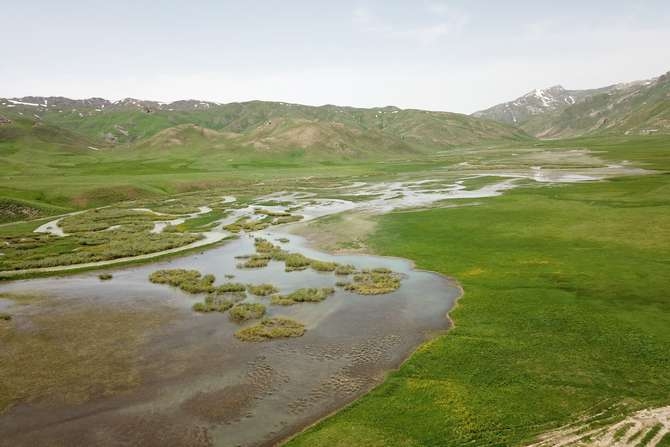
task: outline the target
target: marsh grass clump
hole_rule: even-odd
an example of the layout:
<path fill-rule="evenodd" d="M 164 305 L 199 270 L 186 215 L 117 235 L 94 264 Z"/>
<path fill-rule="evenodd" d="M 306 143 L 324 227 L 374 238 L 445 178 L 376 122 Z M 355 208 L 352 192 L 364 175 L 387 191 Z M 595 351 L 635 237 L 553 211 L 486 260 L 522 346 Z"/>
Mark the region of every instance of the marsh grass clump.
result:
<path fill-rule="evenodd" d="M 287 253 L 283 258 L 285 265 L 285 271 L 288 272 L 295 271 L 304 270 L 310 266 L 313 261 L 300 253 Z"/>
<path fill-rule="evenodd" d="M 234 304 L 233 302 L 222 297 L 214 294 L 210 294 L 205 298 L 204 302 L 199 302 L 194 304 L 192 308 L 194 311 L 203 313 L 220 312 L 224 312 L 230 309 Z"/>
<path fill-rule="evenodd" d="M 272 258 L 266 255 L 252 255 L 246 261 L 237 264 L 237 268 L 262 268 L 267 266 Z"/>
<path fill-rule="evenodd" d="M 299 221 L 303 219 L 303 216 L 299 215 L 290 215 L 288 216 L 284 216 L 275 218 L 272 223 L 273 225 L 277 225 L 295 222 Z"/>
<path fill-rule="evenodd" d="M 271 304 L 274 305 L 285 306 L 289 306 L 297 303 L 297 302 L 285 296 L 281 295 L 273 295 L 271 298 Z"/>
<path fill-rule="evenodd" d="M 258 253 L 270 253 L 274 250 L 278 248 L 277 247 L 269 241 L 265 239 L 261 238 L 256 238 L 254 242 L 255 248 Z"/>
<path fill-rule="evenodd" d="M 339 263 L 335 269 L 335 274 L 341 276 L 346 276 L 354 273 L 356 269 L 353 265 L 349 264 L 344 265 Z"/>
<path fill-rule="evenodd" d="M 229 314 L 230 319 L 237 322 L 241 322 L 253 319 L 258 319 L 265 315 L 266 311 L 266 307 L 262 304 L 256 303 L 243 303 L 236 305 L 230 309 Z"/>
<path fill-rule="evenodd" d="M 265 209 L 255 209 L 254 213 L 258 215 L 264 215 L 274 217 L 285 217 L 290 216 L 292 215 L 288 212 L 282 211 L 273 211 Z"/>
<path fill-rule="evenodd" d="M 336 288 L 337 287 L 339 287 L 343 288 L 349 285 L 351 283 L 344 281 L 339 281 L 335 283 Z"/>
<path fill-rule="evenodd" d="M 377 268 L 379 269 L 364 270 L 354 275 L 352 282 L 345 286 L 346 290 L 363 295 L 377 295 L 389 293 L 397 290 L 400 286 L 400 275 L 385 268 Z"/>
<path fill-rule="evenodd" d="M 329 262 L 314 260 L 310 263 L 310 266 L 313 270 L 321 272 L 332 272 L 336 270 L 338 266 L 338 264 L 334 262 Z"/>
<path fill-rule="evenodd" d="M 225 299 L 234 303 L 239 302 L 247 298 L 247 294 L 243 291 L 222 292 L 218 292 L 214 291 L 208 295 L 218 299 Z"/>
<path fill-rule="evenodd" d="M 278 288 L 271 284 L 261 284 L 257 285 L 249 285 L 248 288 L 249 293 L 259 296 L 266 296 L 274 294 L 279 292 Z"/>
<path fill-rule="evenodd" d="M 267 218 L 260 220 L 253 220 L 242 218 L 237 221 L 224 227 L 224 229 L 233 233 L 238 233 L 242 231 L 249 232 L 259 231 L 269 227 L 271 218 Z"/>
<path fill-rule="evenodd" d="M 193 294 L 206 293 L 212 292 L 214 288 L 213 284 L 215 280 L 214 276 L 210 274 L 202 276 L 201 278 L 190 281 L 183 282 L 179 287 L 185 292 Z"/>
<path fill-rule="evenodd" d="M 282 317 L 275 317 L 271 318 L 265 318 L 257 324 L 239 330 L 235 333 L 235 337 L 243 341 L 258 342 L 281 338 L 299 337 L 305 334 L 305 325 L 294 320 Z"/>
<path fill-rule="evenodd" d="M 305 302 L 321 302 L 336 291 L 332 288 L 301 288 L 287 295 L 274 295 L 271 300 L 271 303 L 277 305 L 290 305 Z"/>
<path fill-rule="evenodd" d="M 201 277 L 201 273 L 196 270 L 176 269 L 163 269 L 161 270 L 157 270 L 150 274 L 149 279 L 152 283 L 161 284 L 166 284 L 177 287 L 181 285 L 183 282 L 196 280 Z"/>
<path fill-rule="evenodd" d="M 99 279 L 104 281 L 109 280 L 111 280 L 113 277 L 113 275 L 109 273 L 101 273 L 103 274 L 99 274 L 98 277 Z"/>
<path fill-rule="evenodd" d="M 211 292 L 215 290 L 213 284 L 215 280 L 215 276 L 210 274 L 202 276 L 197 270 L 175 269 L 166 269 L 153 272 L 149 277 L 150 282 L 158 284 L 167 284 L 173 286 L 178 287 L 185 292 L 194 294 Z"/>
<path fill-rule="evenodd" d="M 214 288 L 213 292 L 217 294 L 232 293 L 242 293 L 246 291 L 246 285 L 239 283 L 232 283 L 228 282 L 230 283 L 225 283 L 218 286 Z"/>

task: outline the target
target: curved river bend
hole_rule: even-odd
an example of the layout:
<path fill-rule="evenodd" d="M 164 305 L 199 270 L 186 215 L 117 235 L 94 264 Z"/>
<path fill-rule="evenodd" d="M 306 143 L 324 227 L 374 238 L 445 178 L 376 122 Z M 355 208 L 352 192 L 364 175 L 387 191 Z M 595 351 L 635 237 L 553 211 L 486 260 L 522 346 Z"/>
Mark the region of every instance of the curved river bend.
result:
<path fill-rule="evenodd" d="M 31 446 L 52 442 L 65 445 L 250 446 L 274 444 L 359 397 L 382 380 L 385 373 L 399 366 L 418 345 L 449 326 L 447 315 L 460 293 L 458 286 L 439 274 L 414 270 L 408 260 L 358 255 L 333 256 L 310 249 L 303 239 L 274 230 L 254 233 L 279 245 L 279 238 L 291 239 L 281 247 L 319 260 L 353 264 L 358 268 L 386 267 L 403 274 L 402 287 L 388 295 L 362 296 L 340 290 L 321 303 L 305 303 L 287 307 L 269 305 L 269 299 L 248 298 L 268 304 L 268 316 L 285 315 L 307 324 L 304 337 L 257 343 L 240 342 L 232 335 L 241 326 L 228 320 L 227 314 L 197 314 L 190 310 L 195 298 L 175 288 L 149 283 L 148 274 L 159 268 L 186 268 L 216 275 L 218 285 L 227 274 L 235 274 L 234 282 L 275 284 L 283 294 L 304 287 L 333 287 L 340 277 L 310 270 L 285 273 L 283 263 L 273 261 L 265 269 L 237 270 L 235 256 L 254 253 L 253 237 L 247 234 L 218 248 L 179 259 L 113 271 L 113 280 L 101 282 L 93 272 L 67 277 L 18 281 L 0 285 L 0 293 L 38 293 L 57 303 L 60 308 L 83 306 L 102 308 L 106 306 L 157 309 L 168 306 L 178 315 L 170 322 L 150 331 L 141 353 L 139 384 L 126 393 L 96 397 L 78 405 L 50 403 L 19 404 L 0 417 L 0 445 Z"/>

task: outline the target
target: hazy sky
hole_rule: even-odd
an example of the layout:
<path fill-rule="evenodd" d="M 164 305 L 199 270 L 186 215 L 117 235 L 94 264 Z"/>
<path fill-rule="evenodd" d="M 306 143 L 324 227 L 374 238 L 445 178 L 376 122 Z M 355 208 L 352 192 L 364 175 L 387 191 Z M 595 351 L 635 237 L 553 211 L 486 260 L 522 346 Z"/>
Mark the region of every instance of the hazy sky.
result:
<path fill-rule="evenodd" d="M 0 0 L 0 96 L 59 95 L 77 98 L 96 96 L 112 99 L 131 97 L 166 101 L 193 98 L 226 102 L 256 99 L 275 100 L 317 105 L 329 103 L 358 106 L 392 105 L 469 113 L 518 96 L 533 88 L 561 84 L 567 88 L 587 88 L 655 76 L 670 70 L 670 0 L 507 0 L 437 0 L 389 1 L 373 0 L 191 1 Z"/>

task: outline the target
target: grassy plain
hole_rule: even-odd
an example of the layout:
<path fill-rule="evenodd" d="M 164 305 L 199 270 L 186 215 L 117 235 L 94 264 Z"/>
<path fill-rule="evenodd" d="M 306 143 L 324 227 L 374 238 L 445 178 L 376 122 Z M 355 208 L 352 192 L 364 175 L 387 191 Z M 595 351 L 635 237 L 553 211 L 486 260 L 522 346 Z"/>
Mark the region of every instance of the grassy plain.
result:
<path fill-rule="evenodd" d="M 640 408 L 667 405 L 670 400 L 670 311 L 670 299 L 667 289 L 670 272 L 670 177 L 667 173 L 670 145 L 658 139 L 627 141 L 576 140 L 567 144 L 588 145 L 604 151 L 601 156 L 616 161 L 628 160 L 662 171 L 657 175 L 622 178 L 600 182 L 554 186 L 531 186 L 507 192 L 504 196 L 480 200 L 479 206 L 382 215 L 368 243 L 379 253 L 414 259 L 419 267 L 457 277 L 466 292 L 451 316 L 456 324 L 450 332 L 421 347 L 398 371 L 391 373 L 382 385 L 354 404 L 289 442 L 289 446 L 374 446 L 521 445 L 548 430 L 604 410 L 599 419 L 613 418 Z"/>

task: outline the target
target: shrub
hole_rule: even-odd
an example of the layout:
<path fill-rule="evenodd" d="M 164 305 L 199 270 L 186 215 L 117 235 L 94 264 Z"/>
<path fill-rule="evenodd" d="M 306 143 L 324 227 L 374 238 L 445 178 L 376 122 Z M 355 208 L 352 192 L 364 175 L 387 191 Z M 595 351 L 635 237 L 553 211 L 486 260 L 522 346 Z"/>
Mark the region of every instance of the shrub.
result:
<path fill-rule="evenodd" d="M 239 339 L 243 341 L 250 341 L 255 342 L 266 341 L 279 338 L 299 337 L 305 334 L 305 326 L 297 321 L 281 317 L 276 317 L 272 318 L 266 318 L 257 324 L 238 330 L 234 335 Z"/>
<path fill-rule="evenodd" d="M 109 273 L 101 273 L 103 274 L 99 274 L 98 277 L 99 279 L 104 281 L 107 280 L 111 280 L 113 277 L 113 275 Z"/>
<path fill-rule="evenodd" d="M 265 315 L 266 309 L 264 305 L 257 303 L 243 303 L 235 306 L 230 309 L 229 314 L 230 319 L 237 322 L 241 322 L 253 319 L 257 319 Z"/>
<path fill-rule="evenodd" d="M 0 321 L 11 321 L 12 317 L 11 315 L 4 313 L 0 313 Z"/>

